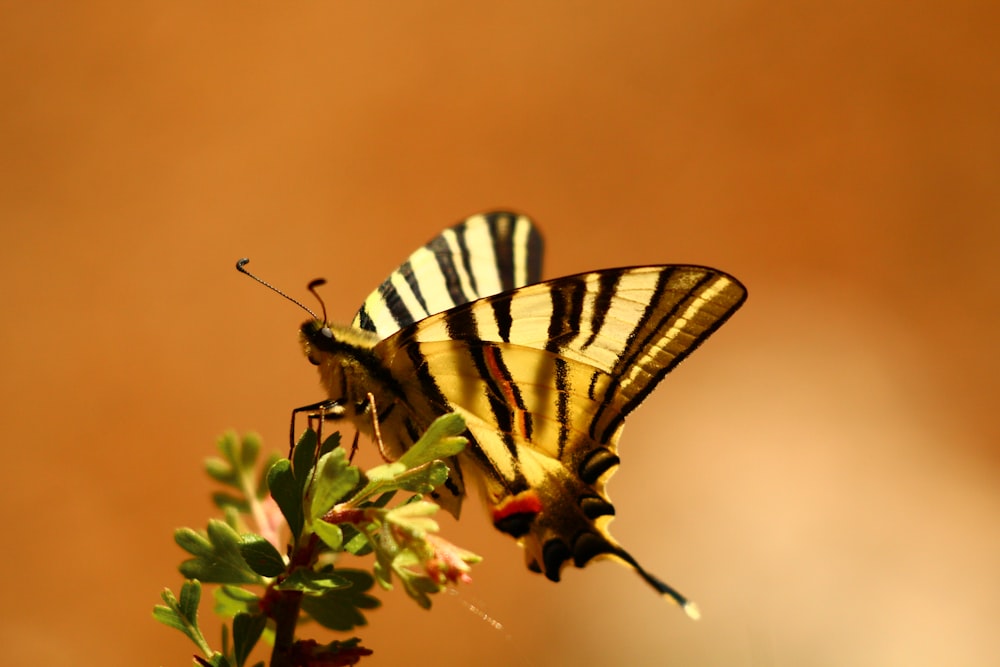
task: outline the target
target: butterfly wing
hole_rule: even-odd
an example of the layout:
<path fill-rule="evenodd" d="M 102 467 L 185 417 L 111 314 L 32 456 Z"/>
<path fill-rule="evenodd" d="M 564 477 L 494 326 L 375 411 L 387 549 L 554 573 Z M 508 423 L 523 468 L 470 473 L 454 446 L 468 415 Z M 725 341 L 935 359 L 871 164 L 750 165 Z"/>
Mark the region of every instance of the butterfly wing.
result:
<path fill-rule="evenodd" d="M 508 212 L 494 211 L 474 215 L 446 230 L 416 251 L 367 298 L 352 323 L 354 327 L 374 332 L 384 338 L 429 316 L 481 298 L 540 281 L 543 244 L 539 233 L 528 217 Z"/>
<path fill-rule="evenodd" d="M 607 529 L 615 510 L 604 488 L 619 461 L 617 444 L 624 418 L 633 411 L 667 373 L 694 350 L 742 304 L 747 292 L 737 280 L 717 270 L 690 266 L 655 266 L 600 271 L 554 280 L 468 303 L 428 318 L 378 344 L 397 377 L 411 377 L 407 393 L 421 395 L 436 410 L 461 412 L 466 418 L 472 439 L 461 459 L 464 469 L 478 472 L 496 527 L 520 540 L 530 568 L 556 581 L 567 562 L 580 568 L 595 558 L 610 557 L 628 564 L 661 593 L 685 605 L 682 596 L 645 570 L 616 542 Z"/>

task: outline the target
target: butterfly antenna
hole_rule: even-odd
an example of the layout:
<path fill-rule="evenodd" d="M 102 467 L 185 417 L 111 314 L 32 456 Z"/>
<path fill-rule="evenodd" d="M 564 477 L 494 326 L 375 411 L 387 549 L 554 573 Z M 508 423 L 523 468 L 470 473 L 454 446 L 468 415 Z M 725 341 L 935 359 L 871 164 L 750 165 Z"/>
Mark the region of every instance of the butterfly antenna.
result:
<path fill-rule="evenodd" d="M 243 258 L 237 261 L 236 266 L 238 271 L 248 276 L 259 283 L 298 306 L 311 315 L 314 319 L 318 319 L 315 313 L 299 301 L 267 282 L 248 271 L 244 267 L 250 262 L 249 258 Z M 310 291 L 319 299 L 323 307 L 324 323 L 326 320 L 325 306 L 314 290 L 313 288 L 317 282 L 321 283 L 325 281 L 313 281 L 309 286 Z"/>
<path fill-rule="evenodd" d="M 307 288 L 319 302 L 321 306 L 321 311 L 323 315 L 323 320 L 324 324 L 328 323 L 325 303 L 316 288 L 325 284 L 327 280 L 320 278 L 312 281 L 308 284 Z"/>

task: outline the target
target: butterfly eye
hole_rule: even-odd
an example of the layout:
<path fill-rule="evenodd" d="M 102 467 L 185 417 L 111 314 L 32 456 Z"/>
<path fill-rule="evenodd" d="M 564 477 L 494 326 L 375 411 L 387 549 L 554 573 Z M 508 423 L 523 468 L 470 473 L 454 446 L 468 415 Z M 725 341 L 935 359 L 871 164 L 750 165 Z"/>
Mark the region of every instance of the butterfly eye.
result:
<path fill-rule="evenodd" d="M 321 329 L 320 333 L 325 337 L 332 340 L 334 336 L 332 331 L 329 327 L 325 327 Z"/>

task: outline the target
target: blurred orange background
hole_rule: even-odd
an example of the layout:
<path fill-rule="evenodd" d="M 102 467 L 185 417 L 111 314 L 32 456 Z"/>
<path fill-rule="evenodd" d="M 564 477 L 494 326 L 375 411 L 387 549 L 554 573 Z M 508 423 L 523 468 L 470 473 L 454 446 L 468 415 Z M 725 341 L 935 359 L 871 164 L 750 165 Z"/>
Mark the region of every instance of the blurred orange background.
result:
<path fill-rule="evenodd" d="M 0 492 L 6 523 L 0 662 L 12 665 L 188 665 L 195 646 L 150 618 L 163 586 L 180 587 L 173 528 L 203 525 L 212 512 L 202 462 L 224 429 L 257 430 L 276 451 L 286 447 L 289 410 L 324 397 L 295 340 L 303 313 L 236 273 L 233 261 L 247 254 L 260 274 L 297 297 L 319 275 L 331 317 L 348 322 L 367 293 L 412 250 L 461 217 L 492 207 L 511 207 L 535 217 L 547 239 L 546 277 L 619 265 L 678 262 L 710 264 L 746 282 L 750 301 L 704 348 L 666 380 L 624 430 L 622 467 L 610 487 L 620 513 L 613 532 L 646 566 L 699 602 L 705 618 L 695 624 L 651 593 L 631 572 L 609 563 L 567 572 L 558 586 L 526 571 L 514 542 L 493 531 L 472 502 L 458 525 L 445 520 L 445 536 L 487 557 L 473 581 L 425 612 L 395 590 L 359 633 L 377 654 L 362 664 L 509 665 L 968 665 L 993 663 L 1000 654 L 1000 430 L 996 416 L 1000 295 L 1000 13 L 995 2 L 909 2 L 111 3 L 5 3 L 0 24 L 0 177 L 3 440 L 8 463 Z"/>

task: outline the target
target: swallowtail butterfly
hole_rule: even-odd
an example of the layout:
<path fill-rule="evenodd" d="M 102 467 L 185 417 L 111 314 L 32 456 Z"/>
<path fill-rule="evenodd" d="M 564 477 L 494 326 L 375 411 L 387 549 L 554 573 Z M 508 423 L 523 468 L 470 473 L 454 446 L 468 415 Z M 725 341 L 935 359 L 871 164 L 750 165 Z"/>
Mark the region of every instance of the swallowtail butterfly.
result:
<path fill-rule="evenodd" d="M 696 606 L 644 568 L 608 533 L 615 510 L 604 488 L 619 462 L 617 446 L 624 419 L 644 400 L 660 380 L 730 317 L 747 297 L 739 280 L 712 268 L 680 265 L 643 266 L 596 271 L 541 282 L 542 238 L 528 217 L 506 212 L 491 212 L 473 216 L 449 228 L 415 252 L 369 296 L 349 327 L 311 318 L 302 325 L 299 336 L 306 356 L 319 370 L 321 382 L 331 400 L 324 402 L 328 415 L 347 418 L 362 432 L 373 435 L 372 397 L 385 453 L 394 458 L 411 446 L 437 416 L 456 411 L 466 419 L 469 444 L 451 465 L 452 475 L 433 495 L 439 503 L 457 517 L 469 480 L 479 484 L 496 528 L 514 537 L 523 547 L 528 567 L 556 582 L 568 562 L 580 568 L 597 558 L 612 558 L 632 568 L 657 591 L 697 618 Z"/>

